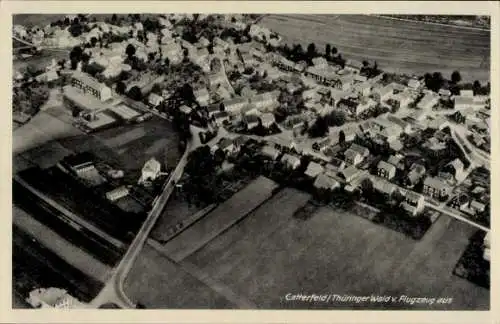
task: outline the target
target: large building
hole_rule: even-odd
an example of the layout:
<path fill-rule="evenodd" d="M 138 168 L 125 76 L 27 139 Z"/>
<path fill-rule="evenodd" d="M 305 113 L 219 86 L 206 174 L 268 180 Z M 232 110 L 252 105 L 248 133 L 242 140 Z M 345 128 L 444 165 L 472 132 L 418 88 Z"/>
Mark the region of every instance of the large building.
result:
<path fill-rule="evenodd" d="M 102 101 L 106 101 L 112 97 L 111 89 L 88 75 L 78 71 L 74 71 L 71 81 L 72 86 L 81 89 L 84 93 L 88 93 Z"/>

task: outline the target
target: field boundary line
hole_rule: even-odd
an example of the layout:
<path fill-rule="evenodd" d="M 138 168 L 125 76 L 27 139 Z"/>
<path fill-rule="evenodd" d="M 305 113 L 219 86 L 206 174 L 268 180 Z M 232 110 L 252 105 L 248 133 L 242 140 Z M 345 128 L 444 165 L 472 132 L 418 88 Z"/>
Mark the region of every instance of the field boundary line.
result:
<path fill-rule="evenodd" d="M 381 15 L 376 15 L 368 14 L 368 16 L 379 17 L 377 18 L 396 20 L 409 22 L 413 22 L 423 24 L 440 26 L 444 26 L 451 27 L 459 29 L 464 29 L 482 31 L 486 31 L 491 32 L 491 29 L 488 29 L 476 27 L 464 26 L 448 24 L 439 23 L 433 22 L 429 22 L 416 20 L 401 18 L 392 17 Z"/>

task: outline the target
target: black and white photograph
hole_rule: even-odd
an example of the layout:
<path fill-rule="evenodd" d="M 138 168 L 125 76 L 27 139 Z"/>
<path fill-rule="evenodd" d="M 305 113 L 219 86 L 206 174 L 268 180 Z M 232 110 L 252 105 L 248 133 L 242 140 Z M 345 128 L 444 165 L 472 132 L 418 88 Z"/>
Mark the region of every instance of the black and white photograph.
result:
<path fill-rule="evenodd" d="M 12 102 L 12 308 L 200 310 L 361 310 L 490 311 L 491 199 L 491 15 L 285 13 L 119 12 L 115 13 L 12 13 Z"/>

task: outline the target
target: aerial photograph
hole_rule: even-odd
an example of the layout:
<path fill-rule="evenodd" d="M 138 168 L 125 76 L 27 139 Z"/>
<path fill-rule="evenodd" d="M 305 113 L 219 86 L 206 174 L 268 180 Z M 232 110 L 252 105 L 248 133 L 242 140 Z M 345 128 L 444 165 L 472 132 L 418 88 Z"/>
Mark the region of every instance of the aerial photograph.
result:
<path fill-rule="evenodd" d="M 490 16 L 455 15 L 139 13 L 12 14 L 12 308 L 169 309 L 364 310 L 490 310 Z"/>

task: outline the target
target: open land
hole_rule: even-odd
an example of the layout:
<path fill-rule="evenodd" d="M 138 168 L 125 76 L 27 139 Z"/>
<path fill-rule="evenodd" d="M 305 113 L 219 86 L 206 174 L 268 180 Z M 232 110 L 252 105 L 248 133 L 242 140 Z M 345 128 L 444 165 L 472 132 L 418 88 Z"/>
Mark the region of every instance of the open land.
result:
<path fill-rule="evenodd" d="M 173 260 L 178 261 L 182 260 L 230 227 L 258 206 L 272 195 L 273 189 L 277 187 L 277 184 L 267 178 L 259 177 L 218 207 L 195 224 L 187 229 L 164 246 L 164 250 L 165 254 L 170 256 Z"/>
<path fill-rule="evenodd" d="M 112 165 L 118 168 L 122 168 L 131 178 L 137 178 L 143 165 L 149 158 L 154 157 L 169 168 L 175 166 L 180 156 L 177 144 L 179 138 L 168 121 L 155 118 L 140 124 L 119 126 L 114 128 L 100 131 L 89 135 L 82 132 L 72 125 L 69 110 L 57 105 L 40 112 L 28 123 L 15 130 L 13 136 L 13 152 L 15 156 L 20 155 L 25 159 L 42 167 L 53 165 L 66 155 L 88 151 Z"/>
<path fill-rule="evenodd" d="M 226 299 L 218 294 L 203 283 L 188 273 L 182 270 L 173 262 L 164 256 L 159 252 L 146 244 L 139 255 L 124 283 L 124 289 L 127 295 L 134 300 L 143 304 L 149 308 L 172 308 L 195 309 L 210 309 L 233 308 L 234 306 Z"/>
<path fill-rule="evenodd" d="M 447 217 L 441 217 L 426 234 L 422 240 L 417 242 L 399 233 L 374 224 L 367 220 L 344 212 L 337 212 L 328 207 L 322 208 L 306 222 L 292 217 L 293 210 L 280 211 L 288 205 L 272 200 L 258 208 L 252 217 L 248 217 L 186 259 L 226 285 L 238 294 L 246 296 L 261 308 L 325 308 L 350 309 L 354 308 L 435 309 L 489 309 L 489 291 L 451 274 L 463 251 L 474 228 Z M 426 305 L 346 303 L 305 303 L 284 301 L 286 293 L 302 293 L 322 294 L 375 295 L 446 297 L 453 297 L 452 304 Z M 299 207 L 296 202 L 298 193 L 289 192 L 292 207 Z M 272 217 L 267 214 L 266 209 L 274 211 Z"/>
<path fill-rule="evenodd" d="M 407 21 L 401 21 L 366 15 L 268 15 L 261 20 L 260 24 L 282 35 L 286 43 L 293 44 L 301 44 L 305 50 L 310 42 L 315 43 L 318 50 L 323 51 L 327 43 L 337 48 L 344 58 L 349 59 L 376 61 L 379 67 L 387 72 L 396 72 L 421 75 L 428 72 L 440 71 L 445 77 L 449 77 L 454 70 L 459 70 L 463 79 L 471 82 L 475 80 L 486 82 L 490 80 L 489 73 L 490 63 L 490 35 L 488 31 L 465 29 L 459 29 L 452 26 L 440 26 Z"/>

